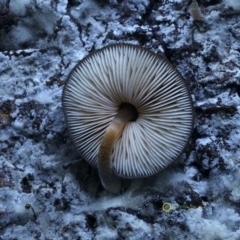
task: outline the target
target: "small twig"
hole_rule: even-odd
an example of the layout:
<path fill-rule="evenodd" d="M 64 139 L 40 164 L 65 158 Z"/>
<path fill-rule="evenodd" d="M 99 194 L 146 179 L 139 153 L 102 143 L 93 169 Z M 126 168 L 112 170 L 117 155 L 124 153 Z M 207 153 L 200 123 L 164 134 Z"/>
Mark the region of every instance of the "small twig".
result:
<path fill-rule="evenodd" d="M 198 4 L 196 0 L 192 0 L 192 2 L 190 6 L 190 12 L 194 21 L 199 22 L 201 22 L 203 18 L 202 19 L 202 15 L 199 8 Z"/>

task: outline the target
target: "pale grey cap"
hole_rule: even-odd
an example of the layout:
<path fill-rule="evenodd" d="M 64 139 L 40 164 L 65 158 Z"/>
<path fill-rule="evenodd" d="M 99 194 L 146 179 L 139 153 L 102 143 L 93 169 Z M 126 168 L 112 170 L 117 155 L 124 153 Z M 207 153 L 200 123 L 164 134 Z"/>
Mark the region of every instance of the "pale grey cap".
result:
<path fill-rule="evenodd" d="M 115 173 L 120 177 L 131 178 L 146 177 L 157 173 L 177 159 L 188 143 L 193 124 L 193 108 L 190 93 L 186 83 L 170 62 L 163 57 L 141 47 L 128 44 L 115 44 L 103 48 L 91 54 L 80 61 L 70 73 L 63 92 L 63 106 L 69 130 L 74 143 L 81 154 L 92 165 L 97 166 L 97 159 L 100 144 L 106 129 L 118 111 L 119 107 L 123 102 L 132 104 L 138 110 L 138 117 L 136 121 L 127 123 L 120 137 L 116 142 L 112 154 L 112 162 Z"/>

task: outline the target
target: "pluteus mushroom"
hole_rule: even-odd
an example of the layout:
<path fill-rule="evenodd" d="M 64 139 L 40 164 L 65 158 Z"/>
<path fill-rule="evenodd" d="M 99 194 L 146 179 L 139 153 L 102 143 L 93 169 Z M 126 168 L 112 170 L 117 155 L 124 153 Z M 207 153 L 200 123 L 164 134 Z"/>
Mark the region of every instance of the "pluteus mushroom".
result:
<path fill-rule="evenodd" d="M 154 175 L 172 163 L 182 152 L 187 144 L 192 130 L 193 120 L 193 110 L 191 98 L 187 84 L 173 66 L 164 57 L 138 46 L 127 44 L 115 44 L 103 48 L 92 53 L 79 62 L 69 74 L 63 93 L 63 106 L 70 134 L 77 149 L 90 164 L 97 166 L 103 187 L 114 194 L 120 191 L 122 178 L 140 178 Z"/>

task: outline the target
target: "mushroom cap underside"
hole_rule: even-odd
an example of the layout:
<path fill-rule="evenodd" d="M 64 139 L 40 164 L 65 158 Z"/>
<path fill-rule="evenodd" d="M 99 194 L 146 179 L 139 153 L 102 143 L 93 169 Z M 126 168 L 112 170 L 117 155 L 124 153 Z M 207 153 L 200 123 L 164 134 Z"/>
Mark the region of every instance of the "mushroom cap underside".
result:
<path fill-rule="evenodd" d="M 113 169 L 117 175 L 127 178 L 145 177 L 155 174 L 168 166 L 181 154 L 189 140 L 193 124 L 193 109 L 190 93 L 185 81 L 169 62 L 163 57 L 141 47 L 128 44 L 114 44 L 98 50 L 81 60 L 70 73 L 63 92 L 63 106 L 70 134 L 77 149 L 87 161 L 93 165 L 97 166 L 98 151 L 105 131 L 116 114 L 122 103 L 130 103 L 135 107 L 138 113 L 138 117 L 135 121 L 127 123 L 121 135 L 115 143 L 111 157 Z"/>

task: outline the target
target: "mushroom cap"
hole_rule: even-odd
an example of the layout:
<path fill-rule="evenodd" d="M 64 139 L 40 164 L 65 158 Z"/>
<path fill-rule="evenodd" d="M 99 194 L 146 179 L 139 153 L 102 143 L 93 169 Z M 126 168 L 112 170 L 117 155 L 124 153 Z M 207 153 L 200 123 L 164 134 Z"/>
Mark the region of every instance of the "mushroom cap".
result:
<path fill-rule="evenodd" d="M 138 117 L 136 121 L 127 123 L 121 135 L 115 143 L 111 158 L 113 169 L 117 175 L 126 178 L 146 177 L 157 173 L 168 166 L 181 154 L 189 140 L 193 125 L 193 107 L 190 92 L 183 78 L 165 58 L 139 46 L 127 44 L 113 44 L 98 50 L 81 60 L 69 74 L 63 93 L 63 106 L 70 134 L 77 149 L 90 164 L 97 166 L 97 161 L 100 144 L 106 129 L 118 111 L 119 107 L 122 103 L 130 103 L 138 110 Z"/>

